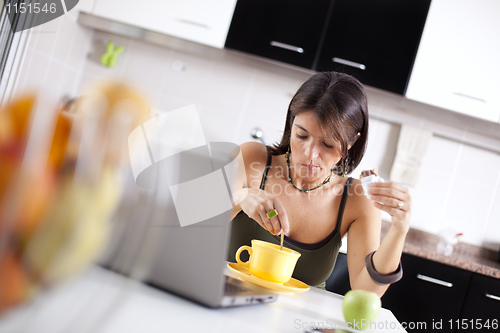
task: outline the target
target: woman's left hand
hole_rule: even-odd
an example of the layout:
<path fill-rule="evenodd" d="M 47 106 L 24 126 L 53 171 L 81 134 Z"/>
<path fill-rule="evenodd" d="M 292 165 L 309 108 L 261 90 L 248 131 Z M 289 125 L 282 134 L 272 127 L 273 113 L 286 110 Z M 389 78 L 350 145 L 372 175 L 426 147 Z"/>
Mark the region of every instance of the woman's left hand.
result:
<path fill-rule="evenodd" d="M 392 225 L 397 228 L 405 232 L 407 232 L 409 228 L 412 201 L 409 193 L 409 189 L 395 182 L 382 182 L 378 183 L 372 183 L 367 191 L 370 195 L 370 199 L 374 201 L 374 206 L 386 212 L 392 216 Z"/>

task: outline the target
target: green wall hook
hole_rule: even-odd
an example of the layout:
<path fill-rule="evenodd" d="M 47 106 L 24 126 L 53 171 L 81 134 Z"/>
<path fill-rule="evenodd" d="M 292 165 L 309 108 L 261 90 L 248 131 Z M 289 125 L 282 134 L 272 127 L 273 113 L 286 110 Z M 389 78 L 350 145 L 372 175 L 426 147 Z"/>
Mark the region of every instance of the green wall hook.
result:
<path fill-rule="evenodd" d="M 101 62 L 104 66 L 109 67 L 113 67 L 116 65 L 117 59 L 116 60 L 117 55 L 124 51 L 124 49 L 122 46 L 114 47 L 114 43 L 112 42 L 108 42 L 107 47 L 107 52 L 101 56 Z"/>

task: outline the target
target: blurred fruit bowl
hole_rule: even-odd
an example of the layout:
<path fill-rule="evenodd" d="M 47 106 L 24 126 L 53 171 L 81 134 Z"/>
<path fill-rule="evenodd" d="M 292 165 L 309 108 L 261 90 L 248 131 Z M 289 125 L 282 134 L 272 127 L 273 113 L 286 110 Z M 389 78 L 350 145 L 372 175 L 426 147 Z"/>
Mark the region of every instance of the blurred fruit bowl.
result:
<path fill-rule="evenodd" d="M 50 287 L 76 274 L 96 259 L 105 245 L 110 231 L 110 220 L 120 201 L 123 187 L 118 169 L 128 162 L 127 138 L 129 133 L 148 118 L 150 113 L 149 103 L 133 89 L 120 83 L 102 83 L 89 90 L 87 94 L 77 100 L 71 112 L 66 108 L 55 108 L 51 110 L 41 107 L 35 94 L 26 96 L 13 102 L 0 111 L 0 273 L 0 313 L 33 297 L 41 288 Z M 53 122 L 44 129 L 33 121 L 39 111 L 52 118 Z"/>

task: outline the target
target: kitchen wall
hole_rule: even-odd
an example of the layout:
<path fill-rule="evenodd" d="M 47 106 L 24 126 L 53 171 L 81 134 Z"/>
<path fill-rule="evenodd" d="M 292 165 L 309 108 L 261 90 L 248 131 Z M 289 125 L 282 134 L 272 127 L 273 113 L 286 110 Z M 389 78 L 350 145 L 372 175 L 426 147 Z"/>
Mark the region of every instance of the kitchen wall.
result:
<path fill-rule="evenodd" d="M 85 91 L 86 87 L 103 78 L 129 82 L 143 92 L 151 102 L 154 113 L 166 112 L 190 104 L 196 104 L 208 141 L 229 141 L 239 143 L 251 140 L 250 129 L 260 126 L 269 142 L 275 142 L 280 138 L 289 101 L 297 88 L 311 73 L 272 64 L 227 51 L 198 53 L 165 48 L 101 32 L 92 32 L 78 26 L 73 16 L 68 14 L 33 31 L 17 92 L 42 84 L 52 86 L 60 95 L 67 94 L 74 96 Z M 463 233 L 462 241 L 498 250 L 500 243 L 500 155 L 495 151 L 476 147 L 466 143 L 470 137 L 486 146 L 500 147 L 500 143 L 482 135 L 414 112 L 397 108 L 370 94 L 369 106 L 372 117 L 368 150 L 362 163 L 352 175 L 357 176 L 361 169 L 376 167 L 384 178 L 388 179 L 397 144 L 401 122 L 417 125 L 448 134 L 453 140 L 433 135 L 422 169 L 421 181 L 411 190 L 413 201 L 412 227 L 434 233 L 444 228 L 452 228 Z M 108 41 L 124 46 L 125 51 L 119 55 L 117 65 L 111 69 L 98 63 Z"/>
<path fill-rule="evenodd" d="M 21 98 L 25 93 L 43 91 L 57 97 L 70 96 L 76 96 L 78 91 L 88 51 L 91 45 L 93 32 L 80 26 L 77 22 L 78 12 L 78 5 L 75 9 L 49 22 L 22 32 L 27 35 L 27 46 L 25 50 L 20 68 L 15 81 L 11 98 Z"/>

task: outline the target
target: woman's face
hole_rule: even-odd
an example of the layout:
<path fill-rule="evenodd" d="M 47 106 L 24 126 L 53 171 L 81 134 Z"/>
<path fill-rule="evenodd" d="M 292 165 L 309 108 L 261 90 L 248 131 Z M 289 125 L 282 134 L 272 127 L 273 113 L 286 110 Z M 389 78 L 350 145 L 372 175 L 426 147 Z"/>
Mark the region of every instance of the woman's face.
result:
<path fill-rule="evenodd" d="M 290 165 L 294 167 L 294 175 L 308 181 L 318 180 L 322 181 L 330 174 L 330 170 L 341 160 L 341 153 L 334 147 L 328 143 L 331 139 L 327 140 L 324 136 L 313 112 L 305 112 L 296 116 L 292 125 L 291 137 L 290 141 L 291 151 Z"/>

